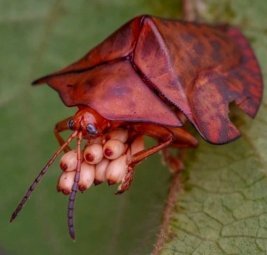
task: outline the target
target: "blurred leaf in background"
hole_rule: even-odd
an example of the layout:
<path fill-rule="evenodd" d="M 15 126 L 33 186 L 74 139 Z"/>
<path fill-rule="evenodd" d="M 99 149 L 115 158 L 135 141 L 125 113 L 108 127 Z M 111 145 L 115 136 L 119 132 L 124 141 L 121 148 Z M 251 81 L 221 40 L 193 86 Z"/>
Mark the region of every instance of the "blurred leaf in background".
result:
<path fill-rule="evenodd" d="M 49 86 L 31 87 L 30 82 L 40 76 L 59 69 L 79 58 L 124 23 L 134 16 L 151 12 L 150 4 L 143 1 L 103 0 L 76 0 L 45 0 L 41 1 L 27 0 L 22 1 L 16 0 L 8 1 L 0 0 L 0 31 L 1 37 L 0 46 L 0 119 L 1 123 L 0 134 L 1 143 L 0 147 L 1 167 L 0 190 L 2 197 L 0 205 L 0 246 L 6 254 L 65 254 L 147 254 L 151 251 L 159 228 L 170 177 L 167 169 L 160 165 L 157 156 L 146 161 L 139 167 L 131 190 L 120 196 L 114 196 L 115 187 L 100 186 L 94 187 L 82 195 L 79 194 L 76 204 L 76 223 L 77 241 L 73 243 L 67 234 L 66 216 L 67 198 L 56 192 L 56 184 L 60 171 L 57 162 L 51 169 L 15 222 L 8 224 L 10 214 L 39 170 L 58 146 L 53 134 L 53 128 L 55 123 L 73 114 L 75 109 L 65 107 L 56 93 Z"/>
<path fill-rule="evenodd" d="M 0 134 L 1 143 L 0 148 L 1 169 L 0 188 L 1 197 L 0 212 L 0 254 L 93 254 L 150 254 L 157 241 L 157 235 L 160 231 L 160 225 L 170 179 L 167 169 L 159 164 L 159 159 L 156 155 L 142 163 L 138 169 L 134 183 L 130 191 L 121 196 L 114 196 L 115 189 L 103 185 L 92 188 L 78 197 L 76 204 L 76 220 L 77 242 L 72 242 L 68 236 L 66 222 L 66 197 L 57 193 L 55 187 L 60 171 L 57 163 L 52 167 L 21 214 L 11 226 L 8 222 L 10 214 L 34 177 L 58 145 L 53 135 L 53 127 L 56 122 L 74 113 L 75 109 L 65 107 L 56 93 L 47 86 L 33 88 L 29 85 L 32 80 L 42 75 L 59 69 L 79 58 L 122 24 L 134 16 L 145 13 L 168 17 L 180 17 L 182 10 L 181 1 L 171 0 L 89 0 L 65 1 L 40 0 L 8 1 L 0 0 L 0 119 L 1 123 Z M 266 131 L 266 98 L 256 119 L 252 121 L 245 117 L 237 118 L 238 125 L 242 130 L 243 138 L 229 145 L 214 146 L 201 141 L 200 148 L 188 154 L 186 164 L 186 169 L 180 181 L 181 190 L 178 195 L 171 221 L 168 226 L 172 233 L 160 253 L 154 250 L 154 254 L 196 255 L 223 254 L 266 254 L 267 246 L 267 209 L 266 152 L 267 148 Z M 265 0 L 238 0 L 234 1 L 226 0 L 191 0 L 200 19 L 212 23 L 230 23 L 239 26 L 250 39 L 266 75 L 267 44 L 266 21 L 267 5 Z"/>

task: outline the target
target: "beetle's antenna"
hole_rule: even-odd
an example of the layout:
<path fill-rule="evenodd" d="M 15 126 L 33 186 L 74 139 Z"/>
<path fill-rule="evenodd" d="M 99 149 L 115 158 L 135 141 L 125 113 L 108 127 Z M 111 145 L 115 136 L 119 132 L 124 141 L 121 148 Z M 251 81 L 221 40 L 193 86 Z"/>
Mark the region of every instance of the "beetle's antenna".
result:
<path fill-rule="evenodd" d="M 57 157 L 70 143 L 77 135 L 77 130 L 70 135 L 65 143 L 56 151 L 43 168 L 38 175 L 34 180 L 23 197 L 14 211 L 11 216 L 10 221 L 11 222 L 14 220 L 22 209 L 34 190 L 39 182 L 40 182 L 43 176 L 44 176 L 48 169 L 53 163 Z"/>
<path fill-rule="evenodd" d="M 75 200 L 78 189 L 78 183 L 80 178 L 81 164 L 81 148 L 82 132 L 79 132 L 78 136 L 77 147 L 77 164 L 75 176 L 74 181 L 72 188 L 72 190 L 69 196 L 68 205 L 67 215 L 68 221 L 68 225 L 69 233 L 72 239 L 75 240 L 74 218 L 74 210 Z"/>

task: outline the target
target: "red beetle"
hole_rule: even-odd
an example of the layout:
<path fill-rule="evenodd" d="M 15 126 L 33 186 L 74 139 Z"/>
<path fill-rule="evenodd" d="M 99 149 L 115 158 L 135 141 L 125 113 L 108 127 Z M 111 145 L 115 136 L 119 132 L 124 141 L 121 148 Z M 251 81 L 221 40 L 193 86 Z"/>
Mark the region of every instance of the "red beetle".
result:
<path fill-rule="evenodd" d="M 70 237 L 75 238 L 73 223 L 74 200 L 77 192 L 81 166 L 81 139 L 89 140 L 93 137 L 100 136 L 118 127 L 122 127 L 132 130 L 134 134 L 143 134 L 155 138 L 159 144 L 135 154 L 127 161 L 128 167 L 127 173 L 120 187 L 119 193 L 125 191 L 129 186 L 133 177 L 134 166 L 147 157 L 161 150 L 167 155 L 167 148 L 172 147 L 180 148 L 197 146 L 197 141 L 184 127 L 186 122 L 190 122 L 205 140 L 214 144 L 222 144 L 230 142 L 239 137 L 240 133 L 229 118 L 229 104 L 234 103 L 251 117 L 255 117 L 261 101 L 263 89 L 261 72 L 255 56 L 246 39 L 237 28 L 226 26 L 216 26 L 164 19 L 145 15 L 134 18 L 120 28 L 81 59 L 62 70 L 33 81 L 33 85 L 46 83 L 57 91 L 66 106 L 78 106 L 78 111 L 74 116 L 59 122 L 55 127 L 55 134 L 61 146 L 48 162 L 34 181 L 12 215 L 11 221 L 16 217 L 48 168 L 62 151 L 68 151 L 71 140 L 77 137 L 77 165 L 74 183 L 69 197 L 68 212 L 68 222 Z M 74 131 L 65 143 L 59 133 L 69 129 Z M 167 161 L 171 164 L 176 163 L 175 158 L 168 157 Z"/>

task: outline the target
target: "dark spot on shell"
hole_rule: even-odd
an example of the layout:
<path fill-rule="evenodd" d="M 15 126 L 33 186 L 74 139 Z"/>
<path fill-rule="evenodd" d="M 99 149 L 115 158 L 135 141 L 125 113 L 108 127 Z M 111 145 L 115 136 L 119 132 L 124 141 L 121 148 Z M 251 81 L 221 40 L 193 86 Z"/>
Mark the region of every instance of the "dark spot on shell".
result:
<path fill-rule="evenodd" d="M 250 56 L 246 54 L 242 54 L 240 58 L 240 62 L 245 65 L 249 65 L 250 61 L 251 61 L 251 57 Z"/>
<path fill-rule="evenodd" d="M 217 89 L 220 95 L 224 98 L 223 101 L 230 102 L 228 101 L 233 101 L 237 94 L 233 91 L 229 89 L 229 87 L 230 86 L 227 86 L 227 82 L 230 82 L 226 80 L 223 77 L 219 76 L 213 80 L 213 82 Z M 224 102 L 219 102 L 222 103 Z M 225 88 L 227 88 L 228 87 L 228 89 Z"/>
<path fill-rule="evenodd" d="M 113 96 L 118 97 L 124 97 L 131 94 L 131 89 L 129 87 L 118 85 L 120 86 L 115 86 L 111 87 L 111 89 L 109 91 Z"/>
<path fill-rule="evenodd" d="M 210 43 L 210 44 L 212 48 L 212 56 L 211 54 L 212 59 L 219 62 L 222 61 L 223 57 L 221 53 L 221 44 L 220 42 L 216 40 L 212 40 Z"/>
<path fill-rule="evenodd" d="M 240 74 L 240 73 L 236 71 L 231 73 L 231 78 L 237 80 L 239 82 L 243 80 L 243 76 L 241 75 Z"/>
<path fill-rule="evenodd" d="M 201 41 L 197 41 L 193 44 L 193 48 L 195 52 L 199 55 L 202 55 L 204 53 L 205 49 L 205 48 L 202 42 Z"/>
<path fill-rule="evenodd" d="M 200 63 L 201 59 L 199 55 L 197 55 L 191 54 L 190 57 L 190 61 L 192 66 L 197 67 L 201 64 Z"/>
<path fill-rule="evenodd" d="M 91 77 L 85 81 L 83 82 L 84 84 L 84 88 L 85 86 L 86 90 L 90 90 L 97 86 L 99 83 L 99 77 L 92 77 L 94 76 Z"/>
<path fill-rule="evenodd" d="M 214 51 L 220 51 L 221 49 L 221 45 L 220 41 L 216 40 L 212 40 L 210 43 Z"/>
<path fill-rule="evenodd" d="M 189 43 L 193 41 L 194 39 L 194 38 L 191 34 L 184 32 L 182 33 L 181 33 L 180 37 L 184 42 Z"/>

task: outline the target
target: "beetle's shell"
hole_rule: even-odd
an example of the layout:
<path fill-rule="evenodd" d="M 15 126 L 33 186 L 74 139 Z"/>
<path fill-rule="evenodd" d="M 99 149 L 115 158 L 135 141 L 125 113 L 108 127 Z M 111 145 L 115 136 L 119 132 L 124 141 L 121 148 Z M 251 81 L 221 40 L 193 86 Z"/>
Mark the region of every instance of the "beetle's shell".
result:
<path fill-rule="evenodd" d="M 37 80 L 34 84 L 47 83 L 53 88 L 58 91 L 64 103 L 68 106 L 88 105 L 108 119 L 117 120 L 149 122 L 177 127 L 182 125 L 174 111 L 182 111 L 189 120 L 207 141 L 218 144 L 228 142 L 238 137 L 240 133 L 228 118 L 229 103 L 233 102 L 251 117 L 255 116 L 260 104 L 263 87 L 260 69 L 254 54 L 247 41 L 238 29 L 226 26 L 214 26 L 163 19 L 150 16 L 140 16 L 131 20 L 96 47 L 80 60 L 60 71 Z"/>

